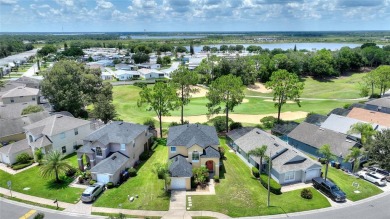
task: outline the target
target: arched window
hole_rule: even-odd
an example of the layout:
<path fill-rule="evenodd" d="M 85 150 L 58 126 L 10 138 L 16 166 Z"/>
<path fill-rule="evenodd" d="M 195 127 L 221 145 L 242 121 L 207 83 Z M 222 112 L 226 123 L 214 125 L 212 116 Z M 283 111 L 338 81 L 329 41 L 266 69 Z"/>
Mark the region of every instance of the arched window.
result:
<path fill-rule="evenodd" d="M 102 156 L 102 152 L 101 147 L 96 147 L 96 152 L 97 156 Z"/>

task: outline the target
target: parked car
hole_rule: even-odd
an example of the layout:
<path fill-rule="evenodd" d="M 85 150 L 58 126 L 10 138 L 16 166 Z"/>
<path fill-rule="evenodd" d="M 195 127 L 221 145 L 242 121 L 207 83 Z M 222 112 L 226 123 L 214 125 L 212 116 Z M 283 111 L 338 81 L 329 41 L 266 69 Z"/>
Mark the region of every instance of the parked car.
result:
<path fill-rule="evenodd" d="M 329 197 L 333 200 L 337 202 L 344 202 L 346 199 L 346 194 L 334 183 L 328 179 L 326 181 L 321 177 L 316 177 L 312 179 L 312 180 L 314 188 L 318 189 L 319 190 Z"/>
<path fill-rule="evenodd" d="M 378 173 L 374 172 L 369 172 L 362 171 L 358 172 L 359 177 L 366 180 L 371 182 L 379 186 L 385 186 L 386 184 L 386 180 L 385 176 L 382 175 Z"/>
<path fill-rule="evenodd" d="M 105 189 L 105 187 L 104 183 L 103 183 L 98 182 L 90 186 L 88 186 L 82 194 L 81 197 L 81 201 L 84 202 L 90 202 L 95 201 L 98 195 L 102 193 Z"/>
<path fill-rule="evenodd" d="M 384 176 L 385 176 L 386 179 L 389 183 L 390 181 L 390 172 L 382 169 L 378 167 L 374 167 L 372 166 L 365 168 L 371 172 L 375 172 L 380 174 Z"/>

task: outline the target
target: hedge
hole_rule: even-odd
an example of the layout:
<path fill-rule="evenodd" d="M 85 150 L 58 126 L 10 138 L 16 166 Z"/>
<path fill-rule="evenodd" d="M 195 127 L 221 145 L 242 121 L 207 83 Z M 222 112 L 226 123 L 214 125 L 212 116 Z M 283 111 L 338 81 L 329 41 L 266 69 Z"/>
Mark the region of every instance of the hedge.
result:
<path fill-rule="evenodd" d="M 277 195 L 282 194 L 281 191 L 281 185 L 278 183 L 271 177 L 270 180 L 270 191 L 275 194 Z M 266 188 L 268 188 L 268 175 L 266 174 L 261 174 L 260 177 L 260 181 L 262 185 Z"/>
<path fill-rule="evenodd" d="M 256 167 L 252 167 L 252 173 L 254 177 L 259 178 L 259 174 L 260 174 L 258 169 Z"/>
<path fill-rule="evenodd" d="M 31 160 L 27 163 L 21 164 L 16 164 L 12 166 L 12 169 L 15 170 L 19 170 L 24 168 L 33 164 L 33 160 Z"/>

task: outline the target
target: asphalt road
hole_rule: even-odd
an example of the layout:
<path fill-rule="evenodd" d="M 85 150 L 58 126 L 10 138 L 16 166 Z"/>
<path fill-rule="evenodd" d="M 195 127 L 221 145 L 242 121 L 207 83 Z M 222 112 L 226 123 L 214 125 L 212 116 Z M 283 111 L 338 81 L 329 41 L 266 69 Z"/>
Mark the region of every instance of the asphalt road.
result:
<path fill-rule="evenodd" d="M 80 216 L 76 214 L 69 213 L 56 211 L 54 210 L 43 208 L 27 205 L 23 203 L 20 203 L 0 198 L 0 219 L 19 219 L 24 216 L 28 216 L 24 218 L 27 219 L 31 219 L 39 212 L 41 212 L 45 215 L 44 219 L 66 219 L 89 218 L 93 218 L 100 219 L 105 218 L 107 217 L 95 216 Z"/>

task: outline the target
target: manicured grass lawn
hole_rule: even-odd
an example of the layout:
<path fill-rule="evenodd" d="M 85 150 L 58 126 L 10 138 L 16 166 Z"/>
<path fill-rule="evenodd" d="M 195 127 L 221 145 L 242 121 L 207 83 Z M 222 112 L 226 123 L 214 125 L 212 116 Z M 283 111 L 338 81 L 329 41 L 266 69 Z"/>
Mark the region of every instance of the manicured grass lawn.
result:
<path fill-rule="evenodd" d="M 357 178 L 354 177 L 346 174 L 341 170 L 333 168 L 334 167 L 329 167 L 328 172 L 328 178 L 330 179 L 337 184 L 340 188 L 342 190 L 346 193 L 348 199 L 353 201 L 357 201 L 366 198 L 382 193 L 383 191 L 380 189 L 375 185 L 363 179 Z M 352 186 L 353 182 L 357 182 L 360 185 L 358 189 Z M 354 191 L 359 189 L 360 193 L 355 193 Z M 325 166 L 324 166 L 322 171 L 325 173 Z"/>
<path fill-rule="evenodd" d="M 168 210 L 169 206 L 169 201 L 170 195 L 165 192 L 164 187 L 164 181 L 158 179 L 156 174 L 152 171 L 155 163 L 165 163 L 167 160 L 167 147 L 159 145 L 155 150 L 152 156 L 139 168 L 137 176 L 129 179 L 128 181 L 116 188 L 106 190 L 97 200 L 93 205 L 97 207 L 104 207 L 119 208 L 120 203 L 123 209 L 131 209 L 136 210 L 140 209 L 145 210 Z M 133 196 L 137 195 L 140 197 L 131 202 L 128 199 L 128 195 Z"/>
<path fill-rule="evenodd" d="M 355 73 L 348 76 L 344 76 L 336 78 L 331 78 L 324 80 L 316 80 L 311 77 L 307 77 L 301 78 L 301 81 L 305 83 L 304 91 L 301 96 L 303 98 L 313 98 L 336 99 L 349 99 L 360 98 L 359 84 L 366 73 Z M 262 93 L 246 90 L 246 94 L 252 96 L 272 96 L 272 93 Z"/>
<path fill-rule="evenodd" d="M 138 94 L 141 89 L 135 86 L 130 85 L 126 86 L 116 86 L 113 88 L 114 96 L 114 101 L 113 101 L 120 118 L 126 121 L 138 123 L 143 123 L 148 118 L 155 117 L 155 113 L 151 111 L 146 111 L 146 107 L 137 107 L 137 101 L 139 98 Z M 282 112 L 291 111 L 300 111 L 313 112 L 321 114 L 328 114 L 333 108 L 342 107 L 348 103 L 352 103 L 355 101 L 335 101 L 331 100 L 321 101 L 315 101 L 303 100 L 300 107 L 294 103 L 288 103 L 283 106 Z M 247 98 L 250 102 L 241 104 L 235 108 L 234 113 L 243 114 L 264 114 L 277 113 L 277 109 L 274 107 L 274 103 L 265 101 L 260 98 Z M 208 111 L 206 105 L 208 102 L 207 98 L 203 97 L 199 98 L 192 98 L 190 103 L 184 109 L 184 114 L 188 116 L 193 115 L 205 115 Z M 172 116 L 180 116 L 180 110 L 170 112 Z"/>
<path fill-rule="evenodd" d="M 71 203 L 76 203 L 79 199 L 83 189 L 68 187 L 68 186 L 73 180 L 73 178 L 63 178 L 63 183 L 59 184 L 54 183 L 54 178 L 42 178 L 40 172 L 39 167 L 34 167 L 29 169 L 15 175 L 12 175 L 0 170 L 0 186 L 7 189 L 7 181 L 11 179 L 13 191 L 16 191 L 25 194 L 55 200 L 53 199 L 57 199 L 60 201 Z M 70 159 L 74 159 L 75 156 L 67 158 Z M 24 188 L 31 188 L 25 191 Z"/>
<path fill-rule="evenodd" d="M 226 152 L 225 156 L 228 158 L 224 162 L 225 172 L 221 170 L 221 182 L 216 185 L 216 195 L 204 196 L 192 196 L 192 206 L 190 210 L 195 211 L 203 210 L 216 211 L 234 217 L 245 216 L 268 215 L 302 211 L 328 207 L 331 205 L 326 198 L 313 189 L 311 189 L 313 193 L 313 200 L 307 200 L 300 197 L 301 190 L 287 192 L 281 195 L 277 195 L 271 194 L 271 207 L 267 208 L 267 190 L 262 186 L 258 180 L 252 177 L 249 167 L 234 153 Z M 228 152 L 224 139 L 221 139 L 221 143 Z"/>

